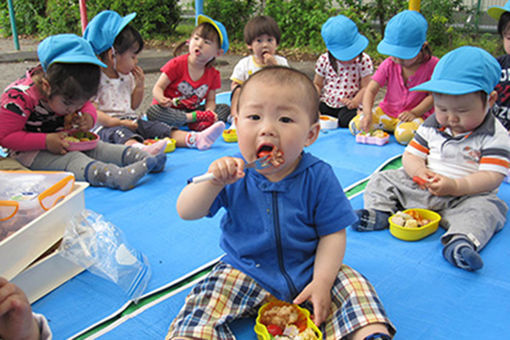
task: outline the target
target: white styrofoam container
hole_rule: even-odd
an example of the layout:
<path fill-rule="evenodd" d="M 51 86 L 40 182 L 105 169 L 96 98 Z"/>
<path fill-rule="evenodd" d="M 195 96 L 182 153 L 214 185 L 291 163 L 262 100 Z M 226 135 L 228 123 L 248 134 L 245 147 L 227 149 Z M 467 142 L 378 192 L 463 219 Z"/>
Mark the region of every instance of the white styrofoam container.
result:
<path fill-rule="evenodd" d="M 58 287 L 84 270 L 84 269 L 65 258 L 61 256 L 57 249 L 54 252 L 34 263 L 24 270 L 10 281 L 15 284 L 24 291 L 30 303 L 33 303 Z"/>
<path fill-rule="evenodd" d="M 0 275 L 10 281 L 34 261 L 62 238 L 67 224 L 74 216 L 78 214 L 85 208 L 84 195 L 84 190 L 88 187 L 88 183 L 84 182 L 75 182 L 73 189 L 67 196 L 51 209 L 47 211 L 7 238 L 0 242 Z M 44 275 L 52 276 L 48 272 Z M 41 261 L 48 261 L 44 259 Z"/>

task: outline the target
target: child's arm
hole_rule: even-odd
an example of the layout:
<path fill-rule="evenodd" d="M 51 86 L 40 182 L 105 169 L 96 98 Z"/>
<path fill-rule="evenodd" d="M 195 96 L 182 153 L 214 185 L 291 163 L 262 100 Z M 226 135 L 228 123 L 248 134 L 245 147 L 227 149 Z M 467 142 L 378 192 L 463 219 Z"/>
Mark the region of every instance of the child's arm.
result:
<path fill-rule="evenodd" d="M 324 85 L 324 77 L 321 76 L 316 73 L 314 76 L 313 82 L 316 88 L 319 95 L 321 95 L 322 89 Z"/>
<path fill-rule="evenodd" d="M 456 196 L 472 195 L 491 191 L 499 187 L 505 175 L 497 172 L 489 171 L 481 171 L 456 179 L 440 175 L 428 170 L 425 159 L 404 151 L 402 162 L 406 172 L 412 179 L 415 175 L 429 181 L 424 186 L 432 195 L 441 196 Z"/>
<path fill-rule="evenodd" d="M 158 79 L 156 83 L 153 88 L 153 95 L 156 100 L 159 104 L 160 105 L 164 107 L 168 107 L 172 105 L 172 100 L 169 98 L 164 96 L 164 92 L 170 83 L 170 79 L 168 77 L 165 73 L 162 73 Z"/>
<path fill-rule="evenodd" d="M 128 119 L 126 119 L 122 120 L 116 117 L 113 117 L 104 112 L 100 110 L 97 110 L 98 117 L 98 121 L 101 125 L 105 127 L 109 127 L 124 126 L 134 131 L 137 129 L 138 125 L 135 121 Z"/>
<path fill-rule="evenodd" d="M 216 108 L 216 101 L 215 103 L 216 95 L 216 91 L 214 90 L 210 90 L 207 95 L 205 104 L 205 108 L 206 112 L 208 110 L 214 112 Z"/>
<path fill-rule="evenodd" d="M 24 292 L 17 286 L 0 277 L 0 339 L 39 339 L 40 335 L 39 325 L 33 316 L 30 304 Z"/>
<path fill-rule="evenodd" d="M 432 177 L 431 181 L 427 186 L 430 193 L 437 196 L 457 196 L 473 195 L 491 191 L 499 187 L 505 176 L 504 174 L 492 171 L 480 171 L 460 178 L 454 179 L 436 174 Z"/>
<path fill-rule="evenodd" d="M 354 109 L 359 107 L 363 99 L 364 94 L 367 87 L 370 82 L 371 78 L 371 75 L 367 75 L 361 79 L 360 85 L 360 89 L 354 97 L 355 98 L 349 99 L 345 98 L 345 99 L 341 101 L 346 105 L 348 109 Z"/>
<path fill-rule="evenodd" d="M 227 157 L 223 157 L 213 162 L 209 167 L 208 172 L 213 173 L 215 178 L 211 180 L 199 183 L 190 183 L 183 189 L 177 200 L 177 212 L 182 219 L 189 220 L 193 220 L 201 218 L 207 215 L 212 204 L 225 185 L 233 183 L 244 176 L 244 162 L 241 158 Z"/>
<path fill-rule="evenodd" d="M 294 300 L 293 303 L 300 304 L 308 300 L 313 304 L 313 321 L 318 327 L 325 321 L 330 311 L 331 299 L 331 290 L 342 264 L 346 246 L 346 231 L 343 229 L 340 231 L 327 235 L 321 237 L 318 244 L 314 266 L 313 279 Z"/>
<path fill-rule="evenodd" d="M 409 122 L 413 120 L 418 117 L 421 117 L 433 107 L 433 95 L 429 94 L 416 106 L 411 110 L 402 112 L 399 114 L 398 119 L 404 122 Z"/>
<path fill-rule="evenodd" d="M 363 116 L 360 123 L 361 124 L 360 128 L 366 132 L 369 132 L 371 126 L 372 120 L 372 111 L 375 99 L 378 92 L 381 87 L 378 82 L 372 79 L 369 82 L 363 95 L 363 101 L 362 99 L 363 107 Z"/>
<path fill-rule="evenodd" d="M 136 65 L 132 72 L 133 75 L 135 80 L 135 87 L 132 93 L 131 98 L 131 107 L 134 111 L 135 110 L 139 107 L 143 100 L 144 94 L 144 84 L 145 76 L 142 68 Z"/>

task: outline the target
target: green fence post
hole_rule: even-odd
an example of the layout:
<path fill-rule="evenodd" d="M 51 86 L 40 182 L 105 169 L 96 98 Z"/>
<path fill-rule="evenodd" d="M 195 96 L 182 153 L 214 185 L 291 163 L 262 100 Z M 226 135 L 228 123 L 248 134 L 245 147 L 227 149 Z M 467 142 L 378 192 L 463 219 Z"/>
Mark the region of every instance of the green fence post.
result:
<path fill-rule="evenodd" d="M 12 33 L 15 47 L 16 50 L 20 50 L 19 42 L 16 28 L 15 15 L 14 9 L 13 5 L 12 0 L 8 0 L 8 7 L 10 19 Z"/>

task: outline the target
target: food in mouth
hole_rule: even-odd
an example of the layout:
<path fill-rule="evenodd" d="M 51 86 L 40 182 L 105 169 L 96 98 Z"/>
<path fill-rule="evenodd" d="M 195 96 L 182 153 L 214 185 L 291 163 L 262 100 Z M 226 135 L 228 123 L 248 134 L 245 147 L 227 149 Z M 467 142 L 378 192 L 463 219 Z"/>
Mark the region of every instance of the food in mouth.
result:
<path fill-rule="evenodd" d="M 259 148 L 257 154 L 257 158 L 261 158 L 267 156 L 265 155 L 269 155 L 268 159 L 266 160 L 274 167 L 278 167 L 285 162 L 284 158 L 283 157 L 284 153 L 275 146 L 273 145 L 265 144 L 260 147 Z"/>

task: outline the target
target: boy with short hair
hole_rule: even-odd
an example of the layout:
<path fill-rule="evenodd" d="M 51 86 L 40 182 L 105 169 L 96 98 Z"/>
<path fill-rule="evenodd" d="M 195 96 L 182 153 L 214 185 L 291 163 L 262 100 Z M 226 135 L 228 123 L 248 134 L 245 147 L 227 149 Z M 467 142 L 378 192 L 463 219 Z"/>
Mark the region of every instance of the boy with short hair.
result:
<path fill-rule="evenodd" d="M 254 315 L 270 294 L 282 300 L 312 307 L 313 320 L 318 326 L 325 322 L 323 329 L 324 339 L 391 339 L 394 330 L 374 289 L 362 275 L 342 263 L 346 244 L 346 227 L 354 222 L 356 218 L 336 176 L 329 165 L 303 150 L 317 139 L 320 128 L 318 121 L 318 95 L 311 80 L 302 72 L 281 66 L 270 66 L 251 76 L 241 89 L 236 123 L 239 147 L 243 158 L 223 157 L 213 162 L 208 169 L 214 179 L 199 183 L 192 183 L 183 189 L 177 201 L 177 211 L 182 218 L 192 220 L 214 215 L 223 207 L 227 211 L 221 222 L 222 234 L 220 244 L 227 254 L 204 279 L 193 288 L 179 314 L 171 325 L 167 339 L 235 339 L 227 323 L 248 315 Z M 244 168 L 245 162 L 252 162 L 268 150 L 278 155 L 277 164 L 260 170 Z"/>
<path fill-rule="evenodd" d="M 402 160 L 404 169 L 383 171 L 370 178 L 364 196 L 365 208 L 356 212 L 360 220 L 352 226 L 357 231 L 381 230 L 388 227 L 388 219 L 395 211 L 411 208 L 424 208 L 436 211 L 442 216 L 441 224 L 447 231 L 441 238 L 445 260 L 458 267 L 472 272 L 483 267 L 483 261 L 478 253 L 505 224 L 508 206 L 495 194 L 510 166 L 510 141 L 503 125 L 488 112 L 498 95 L 494 89 L 501 75 L 501 69 L 495 58 L 485 51 L 477 47 L 465 46 L 448 53 L 439 61 L 430 80 L 410 90 L 433 92 L 435 111 L 418 130 L 414 138 L 405 150 Z M 423 179 L 426 184 L 419 184 L 412 181 L 416 177 Z"/>
<path fill-rule="evenodd" d="M 239 95 L 238 91 L 248 77 L 264 67 L 271 65 L 276 65 L 289 66 L 286 58 L 275 54 L 277 48 L 280 42 L 281 33 L 277 23 L 272 17 L 263 15 L 257 16 L 249 20 L 245 26 L 244 31 L 244 40 L 248 48 L 252 52 L 249 56 L 242 58 L 236 65 L 231 76 L 231 88 L 232 92 L 231 99 L 231 117 L 235 117 L 237 108 L 237 103 Z"/>

